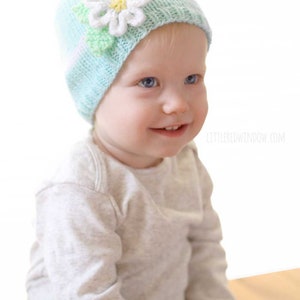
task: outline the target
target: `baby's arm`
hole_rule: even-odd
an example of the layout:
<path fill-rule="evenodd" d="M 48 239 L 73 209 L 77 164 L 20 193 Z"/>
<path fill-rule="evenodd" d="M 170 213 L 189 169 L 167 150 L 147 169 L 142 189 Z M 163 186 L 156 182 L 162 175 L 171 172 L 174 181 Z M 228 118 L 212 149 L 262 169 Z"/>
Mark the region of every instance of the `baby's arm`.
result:
<path fill-rule="evenodd" d="M 115 232 L 117 221 L 110 197 L 76 185 L 68 183 L 64 184 L 57 184 L 42 191 L 38 196 L 37 202 L 38 218 L 37 228 L 39 241 L 43 250 L 47 274 L 57 300 L 81 299 L 88 300 L 108 299 L 121 300 L 120 288 L 121 284 L 117 277 L 116 262 L 121 258 L 121 243 L 120 238 Z"/>
<path fill-rule="evenodd" d="M 212 183 L 208 174 L 204 166 L 199 161 L 200 185 L 203 192 L 202 194 L 203 204 L 203 220 L 200 226 L 198 227 L 191 228 L 190 239 L 192 247 L 192 257 L 189 268 L 190 279 L 188 288 L 186 292 L 186 300 L 232 300 L 233 298 L 228 289 L 225 273 L 227 265 L 224 251 L 220 244 L 222 237 L 220 222 L 218 216 L 212 207 L 210 200 L 212 189 Z"/>

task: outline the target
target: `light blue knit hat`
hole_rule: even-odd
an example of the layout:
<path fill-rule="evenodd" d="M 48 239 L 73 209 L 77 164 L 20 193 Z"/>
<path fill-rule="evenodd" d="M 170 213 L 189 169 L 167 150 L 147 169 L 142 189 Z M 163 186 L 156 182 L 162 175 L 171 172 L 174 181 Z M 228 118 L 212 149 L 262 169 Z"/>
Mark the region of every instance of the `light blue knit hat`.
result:
<path fill-rule="evenodd" d="M 140 41 L 153 30 L 165 24 L 180 22 L 196 25 L 204 31 L 210 46 L 211 40 L 211 29 L 202 11 L 195 0 L 61 0 L 57 12 L 56 23 L 61 42 L 66 70 L 66 80 L 72 96 L 79 112 L 88 122 L 92 123 L 95 111 L 103 96 L 114 80 L 127 57 Z"/>

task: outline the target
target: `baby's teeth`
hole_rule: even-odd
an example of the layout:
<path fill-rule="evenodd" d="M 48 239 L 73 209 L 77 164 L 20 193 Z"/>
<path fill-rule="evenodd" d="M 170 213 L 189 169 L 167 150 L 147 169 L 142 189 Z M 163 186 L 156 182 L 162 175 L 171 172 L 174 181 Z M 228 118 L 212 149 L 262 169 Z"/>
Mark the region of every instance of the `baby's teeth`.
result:
<path fill-rule="evenodd" d="M 178 126 L 169 126 L 171 127 L 166 127 L 165 130 L 170 131 L 172 131 L 173 129 L 173 131 L 178 129 L 180 127 Z"/>

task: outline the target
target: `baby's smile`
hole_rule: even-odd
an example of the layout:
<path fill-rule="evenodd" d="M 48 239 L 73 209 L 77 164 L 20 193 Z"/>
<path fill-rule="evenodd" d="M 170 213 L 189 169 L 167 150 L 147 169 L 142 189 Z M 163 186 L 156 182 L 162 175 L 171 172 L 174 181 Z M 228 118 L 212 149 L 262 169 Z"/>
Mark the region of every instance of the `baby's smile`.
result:
<path fill-rule="evenodd" d="M 181 125 L 175 125 L 159 128 L 151 128 L 152 131 L 159 134 L 169 137 L 179 137 L 183 135 L 188 127 L 188 124 L 183 124 Z"/>

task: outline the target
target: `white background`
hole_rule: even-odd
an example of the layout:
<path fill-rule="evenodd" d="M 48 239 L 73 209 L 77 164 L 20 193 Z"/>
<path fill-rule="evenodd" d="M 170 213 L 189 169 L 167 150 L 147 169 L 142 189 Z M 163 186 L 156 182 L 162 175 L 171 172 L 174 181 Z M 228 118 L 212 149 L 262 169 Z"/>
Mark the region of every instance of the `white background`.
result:
<path fill-rule="evenodd" d="M 300 71 L 299 5 L 296 0 L 253 0 L 249 1 L 233 0 L 201 0 L 201 5 L 207 16 L 213 29 L 213 43 L 209 53 L 207 83 L 210 107 L 209 116 L 201 134 L 196 138 L 201 158 L 211 173 L 215 186 L 213 200 L 221 218 L 229 266 L 228 277 L 233 278 L 290 268 L 300 267 L 299 216 L 299 149 L 299 129 Z M 72 144 L 86 134 L 88 126 L 77 114 L 65 86 L 53 23 L 53 17 L 57 1 L 34 1 L 3 2 L 1 10 L 0 23 L 1 43 L 0 50 L 1 102 L 0 119 L 1 141 L 0 152 L 0 271 L 1 293 L 7 299 L 26 299 L 24 284 L 29 258 L 29 249 L 33 240 L 34 194 L 38 185 Z"/>

